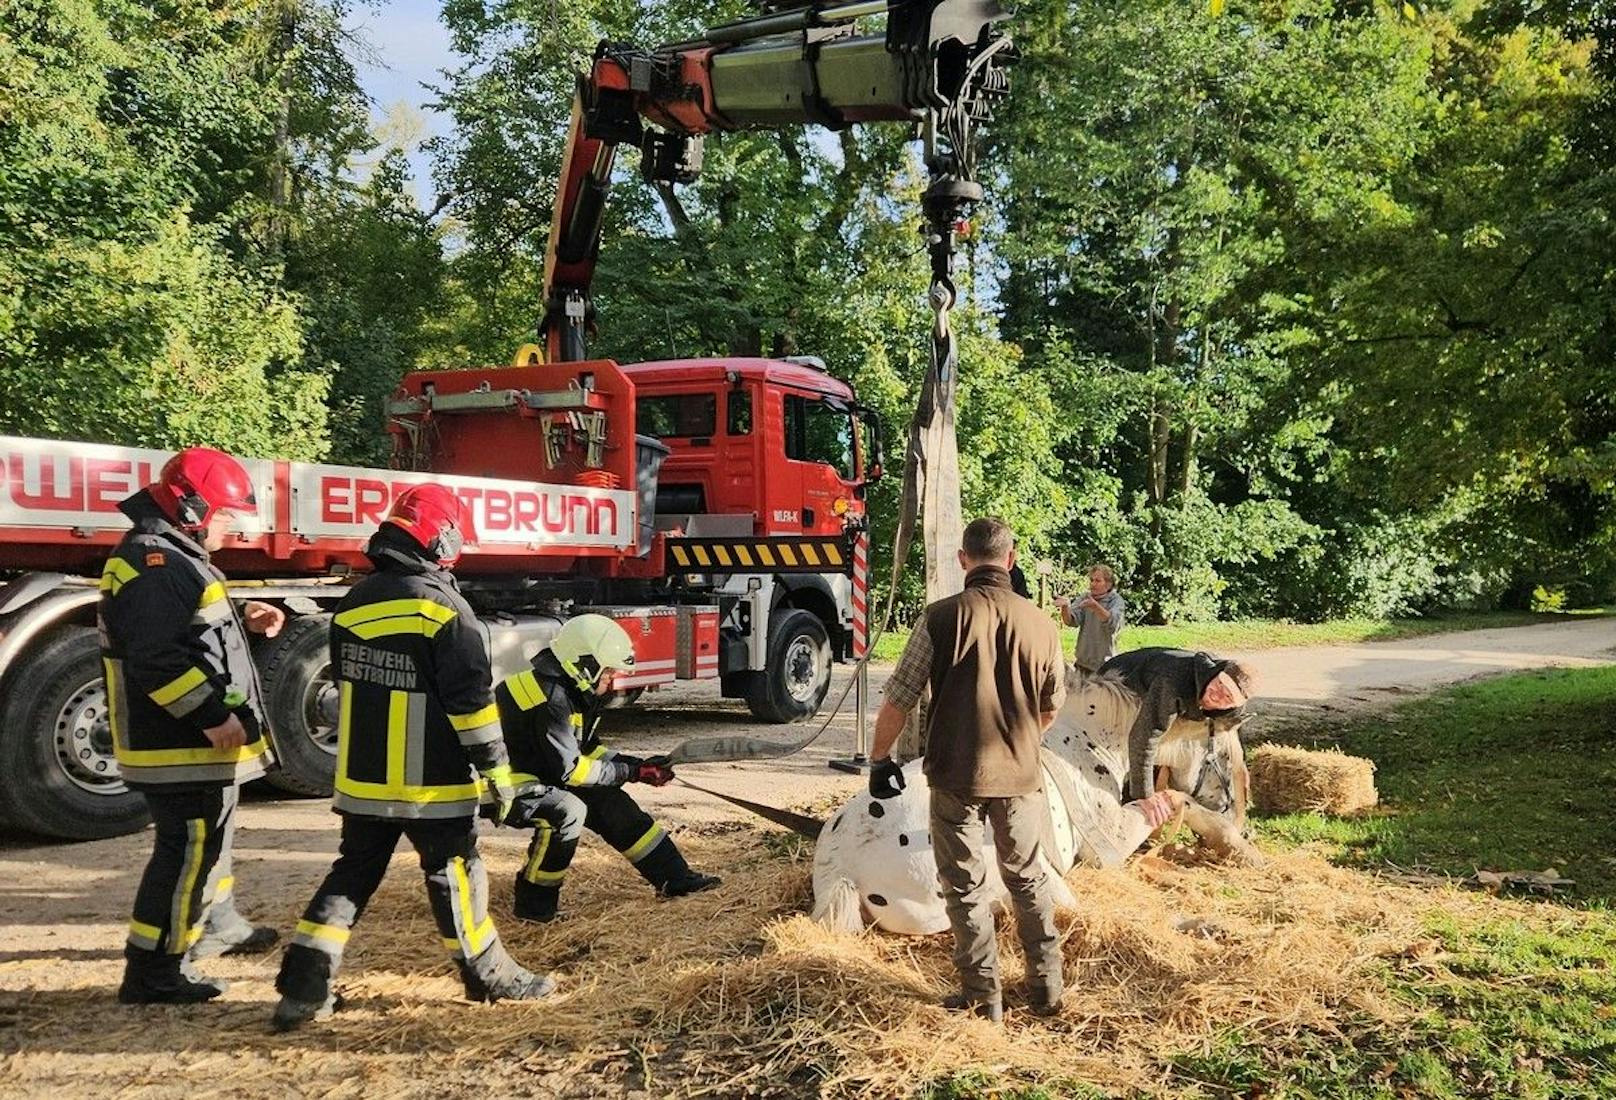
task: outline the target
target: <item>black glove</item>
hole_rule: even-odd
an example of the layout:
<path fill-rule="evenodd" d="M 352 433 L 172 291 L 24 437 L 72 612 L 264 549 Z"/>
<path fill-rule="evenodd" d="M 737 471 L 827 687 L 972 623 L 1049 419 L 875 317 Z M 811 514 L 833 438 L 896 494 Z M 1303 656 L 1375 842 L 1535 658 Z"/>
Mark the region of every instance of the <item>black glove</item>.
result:
<path fill-rule="evenodd" d="M 905 788 L 905 781 L 901 766 L 889 757 L 872 762 L 869 780 L 869 791 L 874 798 L 883 799 L 895 797 L 902 793 Z"/>

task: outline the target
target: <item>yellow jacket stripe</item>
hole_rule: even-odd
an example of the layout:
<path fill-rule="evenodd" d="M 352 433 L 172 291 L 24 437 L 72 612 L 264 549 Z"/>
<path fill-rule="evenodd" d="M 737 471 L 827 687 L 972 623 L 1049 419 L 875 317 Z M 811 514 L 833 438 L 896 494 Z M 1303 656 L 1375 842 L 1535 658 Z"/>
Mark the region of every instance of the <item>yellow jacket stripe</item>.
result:
<path fill-rule="evenodd" d="M 467 714 L 451 714 L 447 716 L 461 744 L 467 746 L 489 743 L 500 739 L 502 735 L 497 704 L 491 703 L 477 711 Z"/>
<path fill-rule="evenodd" d="M 508 678 L 504 683 L 516 704 L 523 712 L 535 709 L 546 701 L 547 697 L 532 670 L 526 670 Z"/>
<path fill-rule="evenodd" d="M 418 615 L 442 624 L 454 619 L 458 613 L 453 609 L 427 599 L 398 599 L 378 602 L 348 609 L 337 614 L 334 618 L 335 625 L 350 627 L 358 624 L 397 616 Z"/>
<path fill-rule="evenodd" d="M 125 583 L 129 582 L 139 575 L 138 571 L 126 561 L 114 556 L 107 559 L 98 587 L 100 591 L 116 595 Z"/>
<path fill-rule="evenodd" d="M 207 685 L 206 673 L 199 668 L 193 667 L 168 683 L 150 692 L 149 697 L 157 704 L 168 708 L 198 687 Z"/>

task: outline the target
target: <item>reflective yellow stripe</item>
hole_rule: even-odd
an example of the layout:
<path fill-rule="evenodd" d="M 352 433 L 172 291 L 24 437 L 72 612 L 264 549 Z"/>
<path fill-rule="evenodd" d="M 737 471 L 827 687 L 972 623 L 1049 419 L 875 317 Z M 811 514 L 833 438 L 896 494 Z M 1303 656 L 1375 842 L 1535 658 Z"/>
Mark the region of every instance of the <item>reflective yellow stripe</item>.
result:
<path fill-rule="evenodd" d="M 468 956 L 473 957 L 481 953 L 487 939 L 493 932 L 492 917 L 486 917 L 479 925 L 476 921 L 471 888 L 463 857 L 455 857 L 450 864 L 458 888 L 463 930 Z"/>
<path fill-rule="evenodd" d="M 338 945 L 343 945 L 348 941 L 351 935 L 351 929 L 322 924 L 306 920 L 299 920 L 296 926 L 296 932 L 314 939 L 321 940 Z"/>
<path fill-rule="evenodd" d="M 671 550 L 677 564 L 681 566 L 689 566 L 690 560 L 685 548 L 681 546 L 673 546 Z"/>
<path fill-rule="evenodd" d="M 841 551 L 837 544 L 830 542 L 821 543 L 821 547 L 827 563 L 831 565 L 841 565 L 843 560 Z"/>
<path fill-rule="evenodd" d="M 439 802 L 477 801 L 483 789 L 480 782 L 435 786 L 406 786 L 357 780 L 339 775 L 335 783 L 335 790 L 351 796 L 372 801 L 390 801 L 422 805 Z"/>
<path fill-rule="evenodd" d="M 130 920 L 129 929 L 132 934 L 150 942 L 151 948 L 155 949 L 160 943 L 162 936 L 161 930 L 155 926 L 136 920 Z"/>
<path fill-rule="evenodd" d="M 715 545 L 713 549 L 720 565 L 727 566 L 732 564 L 729 552 L 723 545 Z"/>
<path fill-rule="evenodd" d="M 693 547 L 693 551 L 698 564 L 702 566 L 710 566 L 711 560 L 705 548 L 699 545 Z"/>
<path fill-rule="evenodd" d="M 664 829 L 658 824 L 654 823 L 651 828 L 628 849 L 624 851 L 623 855 L 631 861 L 635 861 L 642 856 L 666 834 Z"/>
<path fill-rule="evenodd" d="M 528 670 L 517 674 L 507 679 L 506 686 L 518 707 L 524 711 L 533 709 L 546 701 L 546 696 L 532 671 Z"/>
<path fill-rule="evenodd" d="M 442 624 L 456 618 L 456 610 L 430 600 L 420 599 L 397 599 L 364 605 L 348 609 L 336 615 L 333 620 L 336 625 L 347 627 L 381 619 L 409 615 L 419 615 Z"/>
<path fill-rule="evenodd" d="M 535 869 L 527 877 L 527 881 L 537 885 L 557 885 L 564 881 L 567 873 L 565 869 L 558 871 L 547 871 Z"/>
<path fill-rule="evenodd" d="M 103 657 L 104 681 L 107 693 L 108 721 L 115 756 L 121 755 L 124 750 L 124 723 L 121 672 L 121 661 Z"/>
<path fill-rule="evenodd" d="M 571 772 L 563 781 L 564 785 L 578 785 L 582 783 L 591 775 L 593 763 L 589 756 L 580 754 L 578 762 Z"/>
<path fill-rule="evenodd" d="M 198 608 L 204 608 L 227 598 L 227 592 L 223 583 L 215 581 L 206 586 L 198 602 Z"/>
<path fill-rule="evenodd" d="M 138 570 L 119 557 L 110 557 L 105 564 L 98 588 L 102 591 L 116 596 L 123 585 L 139 576 Z"/>
<path fill-rule="evenodd" d="M 809 565 L 819 565 L 818 555 L 812 544 L 805 543 L 800 548 L 804 561 Z"/>
<path fill-rule="evenodd" d="M 736 554 L 743 566 L 749 567 L 753 564 L 751 554 L 749 548 L 744 545 L 738 545 L 735 549 Z"/>
<path fill-rule="evenodd" d="M 453 728 L 458 731 L 470 730 L 497 722 L 499 717 L 497 705 L 491 703 L 475 712 L 459 715 L 453 714 L 447 715 Z"/>
<path fill-rule="evenodd" d="M 778 545 L 779 554 L 783 564 L 789 566 L 796 566 L 796 557 L 791 547 L 785 544 Z"/>
<path fill-rule="evenodd" d="M 129 749 L 120 743 L 115 745 L 115 755 L 120 764 L 131 767 L 155 767 L 237 763 L 249 761 L 263 754 L 267 749 L 267 742 L 260 738 L 251 744 L 235 748 L 216 748 L 210 747 L 178 749 L 141 750 Z"/>
<path fill-rule="evenodd" d="M 443 623 L 413 615 L 405 617 L 395 617 L 357 624 L 346 628 L 357 637 L 367 641 L 380 637 L 402 635 L 421 635 L 429 638 L 434 637 L 442 629 Z"/>
<path fill-rule="evenodd" d="M 190 691 L 205 683 L 207 679 L 206 674 L 201 669 L 193 667 L 170 682 L 150 692 L 149 695 L 153 702 L 165 707 L 179 699 Z"/>
<path fill-rule="evenodd" d="M 170 930 L 170 950 L 172 951 L 174 938 L 191 929 L 190 902 L 200 871 L 206 834 L 206 824 L 202 818 L 187 819 L 187 830 L 190 838 L 184 872 L 173 901 L 172 918 Z"/>
<path fill-rule="evenodd" d="M 540 876 L 554 873 L 541 871 L 540 866 L 549 846 L 554 830 L 548 822 L 540 821 L 536 828 L 536 843 L 524 868 L 524 877 L 527 881 L 535 883 L 545 881 Z"/>
<path fill-rule="evenodd" d="M 348 753 L 351 734 L 351 700 L 352 684 L 347 681 L 339 681 L 338 756 L 335 774 L 336 783 L 340 786 L 344 781 L 347 774 Z"/>
<path fill-rule="evenodd" d="M 229 897 L 233 891 L 234 875 L 222 877 L 215 888 L 214 902 L 217 903 Z"/>
<path fill-rule="evenodd" d="M 759 544 L 756 548 L 759 559 L 763 565 L 772 567 L 775 564 L 772 552 L 768 546 Z"/>
<path fill-rule="evenodd" d="M 409 697 L 407 692 L 395 690 L 389 692 L 386 771 L 388 785 L 401 790 L 405 787 L 405 766 Z"/>

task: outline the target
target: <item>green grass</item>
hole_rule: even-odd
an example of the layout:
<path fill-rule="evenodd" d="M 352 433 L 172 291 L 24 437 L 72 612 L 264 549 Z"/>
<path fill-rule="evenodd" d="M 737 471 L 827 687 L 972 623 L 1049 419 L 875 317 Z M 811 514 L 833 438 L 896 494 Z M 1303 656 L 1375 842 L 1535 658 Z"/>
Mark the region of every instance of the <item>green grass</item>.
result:
<path fill-rule="evenodd" d="M 1361 866 L 1421 866 L 1463 876 L 1478 870 L 1557 869 L 1577 882 L 1577 898 L 1594 903 L 1616 902 L 1616 816 L 1610 797 L 1616 782 L 1616 667 L 1523 673 L 1455 687 L 1384 713 L 1355 719 L 1342 726 L 1312 730 L 1293 728 L 1276 734 L 1278 740 L 1331 744 L 1374 760 L 1385 812 L 1355 821 L 1300 815 L 1261 820 L 1260 834 L 1292 842 L 1323 840 L 1335 847 L 1341 860 Z"/>
<path fill-rule="evenodd" d="M 1172 1056 L 1170 1079 L 1180 1097 L 1263 1097 L 1267 1100 L 1462 1100 L 1474 1097 L 1509 1097 L 1524 1100 L 1608 1100 L 1616 1090 L 1616 922 L 1572 923 L 1550 928 L 1500 921 L 1468 925 L 1436 924 L 1430 929 L 1446 953 L 1440 968 L 1388 967 L 1383 977 L 1390 994 L 1411 1016 L 1397 1027 L 1369 1017 L 1350 1021 L 1341 1034 L 1304 1034 L 1279 1045 L 1231 1028 L 1206 1050 Z"/>
<path fill-rule="evenodd" d="M 1517 626 L 1566 621 L 1567 613 L 1543 613 L 1519 611 L 1454 613 L 1418 619 L 1344 619 L 1315 624 L 1270 620 L 1200 622 L 1163 626 L 1125 626 L 1119 643 L 1123 651 L 1150 646 L 1159 646 L 1211 651 L 1247 651 L 1289 646 L 1335 645 L 1404 638 L 1457 631 Z M 892 630 L 876 641 L 875 660 L 896 661 L 908 637 L 907 630 Z M 1063 646 L 1068 655 L 1075 648 L 1076 630 L 1063 627 Z M 1568 613 L 1575 616 L 1601 616 L 1611 613 L 1609 609 L 1592 609 Z"/>
<path fill-rule="evenodd" d="M 1518 674 L 1451 688 L 1388 712 L 1329 727 L 1283 730 L 1277 740 L 1334 746 L 1375 759 L 1383 811 L 1360 821 L 1295 815 L 1257 820 L 1265 845 L 1320 844 L 1343 864 L 1369 869 L 1394 864 L 1464 875 L 1476 869 L 1557 869 L 1577 881 L 1575 896 L 1546 902 L 1527 920 L 1500 909 L 1497 917 L 1466 921 L 1434 909 L 1427 931 L 1442 947 L 1434 961 L 1387 960 L 1376 975 L 1389 999 L 1405 1011 L 1400 1023 L 1349 1014 L 1329 1033 L 1304 1028 L 1285 1036 L 1249 1034 L 1233 1023 L 1202 1050 L 1163 1052 L 1162 1094 L 1190 1100 L 1458 1100 L 1497 1097 L 1519 1100 L 1608 1100 L 1616 1095 L 1616 818 L 1608 795 L 1616 781 L 1616 667 Z M 1066 1086 L 1027 1087 L 984 1071 L 930 1083 L 915 1094 L 928 1100 L 1108 1095 Z"/>

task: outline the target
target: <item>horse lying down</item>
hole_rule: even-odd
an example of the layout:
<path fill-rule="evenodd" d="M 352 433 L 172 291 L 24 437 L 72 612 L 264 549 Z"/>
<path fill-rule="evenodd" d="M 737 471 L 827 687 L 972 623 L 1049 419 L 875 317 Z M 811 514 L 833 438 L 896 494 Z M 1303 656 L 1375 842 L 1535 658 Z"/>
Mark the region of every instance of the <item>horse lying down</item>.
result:
<path fill-rule="evenodd" d="M 1058 906 L 1076 904 L 1062 877 L 1073 866 L 1119 867 L 1153 832 L 1141 804 L 1122 802 L 1123 783 L 1129 772 L 1129 735 L 1141 700 L 1114 676 L 1088 677 L 1075 671 L 1068 675 L 1068 700 L 1043 739 L 1044 794 L 1050 809 L 1049 829 L 1042 852 Z M 929 835 L 929 789 L 918 759 L 904 765 L 905 790 L 896 797 L 879 800 L 862 791 L 831 816 L 817 842 L 813 878 L 815 919 L 833 928 L 857 932 L 869 923 L 897 934 L 932 934 L 949 929 Z M 1242 834 L 1248 785 L 1238 733 L 1242 718 L 1175 722 L 1163 733 L 1155 761 L 1168 777 L 1166 793 L 1181 821 L 1221 858 L 1251 864 L 1261 858 Z M 990 890 L 1000 906 L 1009 897 L 999 874 L 989 822 L 983 848 Z"/>

